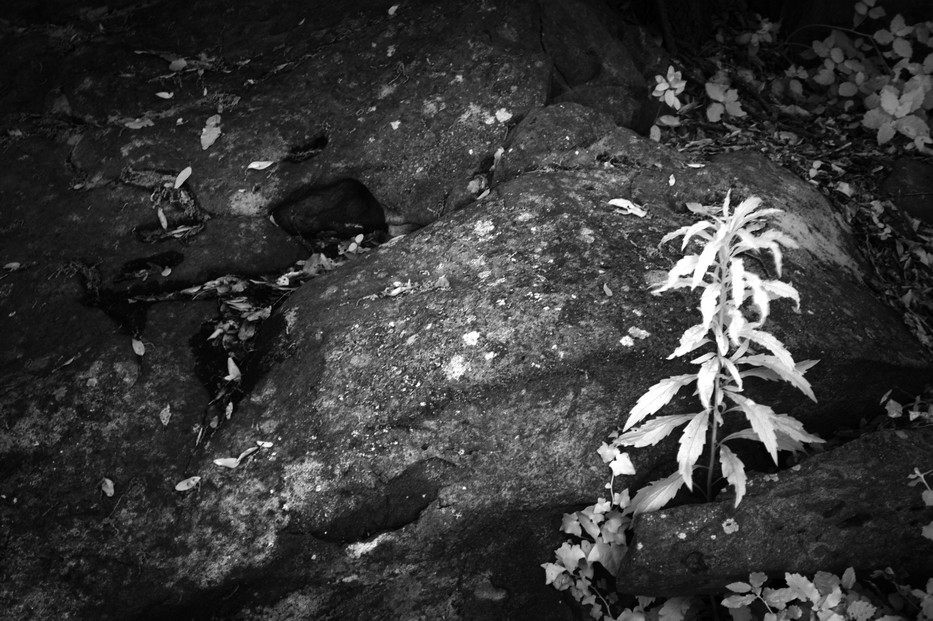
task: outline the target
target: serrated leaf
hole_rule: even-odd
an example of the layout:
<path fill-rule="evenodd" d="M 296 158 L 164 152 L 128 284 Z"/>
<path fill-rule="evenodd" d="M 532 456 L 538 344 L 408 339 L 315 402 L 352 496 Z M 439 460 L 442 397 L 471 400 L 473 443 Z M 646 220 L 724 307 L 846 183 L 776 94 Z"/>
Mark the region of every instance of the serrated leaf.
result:
<path fill-rule="evenodd" d="M 736 308 L 740 308 L 744 302 L 746 297 L 745 292 L 746 285 L 744 263 L 743 259 L 739 258 L 732 258 L 730 261 L 729 271 L 731 275 L 731 293 L 733 302 Z"/>
<path fill-rule="evenodd" d="M 680 278 L 693 273 L 696 267 L 699 255 L 687 255 L 678 260 L 674 267 L 668 272 L 666 280 L 662 285 L 653 289 L 652 293 L 657 294 L 674 287 Z"/>
<path fill-rule="evenodd" d="M 721 283 L 715 282 L 706 287 L 701 295 L 700 308 L 702 319 L 702 326 L 705 331 L 709 329 L 718 311 L 720 298 L 723 288 Z"/>
<path fill-rule="evenodd" d="M 706 337 L 707 331 L 707 327 L 702 324 L 697 324 L 684 331 L 680 338 L 680 342 L 678 346 L 667 358 L 668 360 L 682 356 L 695 350 L 710 341 Z"/>
<path fill-rule="evenodd" d="M 777 441 L 772 420 L 773 411 L 769 406 L 757 403 L 752 400 L 737 393 L 730 392 L 729 396 L 737 403 L 745 414 L 759 440 L 765 447 L 775 463 L 777 463 Z"/>
<path fill-rule="evenodd" d="M 709 420 L 709 411 L 708 409 L 693 418 L 684 430 L 679 441 L 680 446 L 677 457 L 678 465 L 678 471 L 688 489 L 692 491 L 692 472 L 706 442 Z"/>
<path fill-rule="evenodd" d="M 738 362 L 765 368 L 773 373 L 770 375 L 749 370 L 742 371 L 741 376 L 746 377 L 753 376 L 771 380 L 780 379 L 791 384 L 813 401 L 818 402 L 809 382 L 804 378 L 801 366 L 806 363 L 814 363 L 819 361 L 805 361 L 789 368 L 779 359 L 775 356 L 760 354 L 744 357 Z"/>
<path fill-rule="evenodd" d="M 175 485 L 175 490 L 181 492 L 187 491 L 198 485 L 201 479 L 201 476 L 194 476 L 187 478 L 180 481 Z"/>
<path fill-rule="evenodd" d="M 702 364 L 697 374 L 697 390 L 701 403 L 707 412 L 713 407 L 711 402 L 720 368 L 720 362 L 718 358 L 712 358 Z"/>
<path fill-rule="evenodd" d="M 769 350 L 776 357 L 778 361 L 788 369 L 795 369 L 795 364 L 790 353 L 777 338 L 767 332 L 751 329 L 743 330 L 742 335 L 750 340 L 763 346 Z"/>
<path fill-rule="evenodd" d="M 704 279 L 710 267 L 713 263 L 728 233 L 727 227 L 721 227 L 709 242 L 707 242 L 699 256 L 694 267 L 691 285 L 691 288 L 696 288 Z"/>
<path fill-rule="evenodd" d="M 740 458 L 731 451 L 725 444 L 721 444 L 719 459 L 723 475 L 735 491 L 736 496 L 734 506 L 738 507 L 746 492 L 747 477 L 745 472 L 744 465 Z"/>
<path fill-rule="evenodd" d="M 627 431 L 646 417 L 652 415 L 666 405 L 681 388 L 694 380 L 695 375 L 689 374 L 669 377 L 655 384 L 644 394 L 640 397 L 631 411 L 622 431 Z"/>
<path fill-rule="evenodd" d="M 629 506 L 625 512 L 636 514 L 656 511 L 666 505 L 677 493 L 684 483 L 681 474 L 677 472 L 663 479 L 658 480 L 639 490 Z"/>
<path fill-rule="evenodd" d="M 690 413 L 683 415 L 672 415 L 656 417 L 640 426 L 621 435 L 614 441 L 621 445 L 639 448 L 656 444 L 667 436 L 676 428 L 690 421 L 695 415 Z"/>

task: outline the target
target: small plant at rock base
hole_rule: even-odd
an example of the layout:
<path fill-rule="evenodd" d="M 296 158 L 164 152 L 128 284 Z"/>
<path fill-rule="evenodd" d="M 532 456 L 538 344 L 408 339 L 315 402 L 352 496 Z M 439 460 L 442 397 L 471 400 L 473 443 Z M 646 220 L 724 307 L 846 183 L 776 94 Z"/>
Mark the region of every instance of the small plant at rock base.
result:
<path fill-rule="evenodd" d="M 690 361 L 699 368 L 693 373 L 672 376 L 653 385 L 635 404 L 621 433 L 612 442 L 613 446 L 645 447 L 659 442 L 680 426 L 686 425 L 680 437 L 677 472 L 640 490 L 625 511 L 631 513 L 655 511 L 668 503 L 684 485 L 692 491 L 695 468 L 706 468 L 706 496 L 712 494 L 717 458 L 724 478 L 734 489 L 736 507 L 745 495 L 746 476 L 743 462 L 726 444 L 733 440 L 743 439 L 761 442 L 776 464 L 780 450 L 800 451 L 805 443 L 824 442 L 818 437 L 804 431 L 802 423 L 787 414 L 780 414 L 742 394 L 747 377 L 786 381 L 815 401 L 815 397 L 804 373 L 818 361 L 795 362 L 791 354 L 777 338 L 763 329 L 773 299 L 786 298 L 793 300 L 799 313 L 799 295 L 796 289 L 783 281 L 762 278 L 747 268 L 745 258 L 751 253 L 771 252 L 778 277 L 782 268 L 782 247 L 797 248 L 796 243 L 784 233 L 768 228 L 766 219 L 782 211 L 774 208 L 762 209 L 760 199 L 752 196 L 730 212 L 730 196 L 726 196 L 721 213 L 664 235 L 661 244 L 683 236 L 682 250 L 693 240 L 699 241 L 700 253 L 684 255 L 669 272 L 666 280 L 652 292 L 656 295 L 677 288 L 702 289 L 699 308 L 702 321 L 686 330 L 670 359 L 687 355 L 707 345 L 713 348 Z M 695 413 L 660 416 L 644 422 L 670 402 L 680 389 L 694 384 L 701 408 Z M 743 414 L 751 426 L 719 438 L 725 415 Z M 706 466 L 696 465 L 705 449 L 708 454 Z M 745 316 L 749 309 L 756 313 L 752 319 Z"/>
<path fill-rule="evenodd" d="M 686 81 L 682 79 L 681 72 L 676 70 L 673 66 L 669 66 L 666 76 L 655 75 L 656 85 L 652 93 L 654 97 L 674 110 L 680 110 L 682 106 L 679 96 L 683 93 L 686 86 Z M 660 141 L 661 134 L 659 125 L 670 127 L 675 127 L 680 125 L 679 119 L 672 115 L 661 115 L 651 127 L 649 135 L 652 140 L 656 142 Z"/>
<path fill-rule="evenodd" d="M 929 470 L 925 472 L 920 472 L 919 468 L 915 468 L 913 473 L 908 475 L 909 481 L 908 486 L 922 485 L 926 488 L 922 493 L 922 499 L 926 507 L 933 507 L 933 488 L 931 488 L 925 477 L 933 472 L 933 470 Z M 921 528 L 922 536 L 933 541 L 933 521 Z"/>

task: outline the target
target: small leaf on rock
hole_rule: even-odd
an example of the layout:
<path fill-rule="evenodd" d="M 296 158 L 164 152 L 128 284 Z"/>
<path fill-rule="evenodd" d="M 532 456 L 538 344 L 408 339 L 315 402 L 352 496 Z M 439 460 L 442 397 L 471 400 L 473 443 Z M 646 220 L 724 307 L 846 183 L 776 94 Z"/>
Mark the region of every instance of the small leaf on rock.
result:
<path fill-rule="evenodd" d="M 171 99 L 175 93 L 171 92 L 160 91 L 160 92 L 155 93 L 156 96 L 163 99 Z"/>
<path fill-rule="evenodd" d="M 612 297 L 613 293 L 612 291 L 607 284 L 603 283 L 603 290 L 606 296 L 608 297 Z"/>
<path fill-rule="evenodd" d="M 185 182 L 189 178 L 192 173 L 192 169 L 189 165 L 179 173 L 176 178 L 174 184 L 174 189 L 179 189 Z"/>
<path fill-rule="evenodd" d="M 171 420 L 172 414 L 170 405 L 166 405 L 159 413 L 159 418 L 163 426 L 167 426 Z"/>
<path fill-rule="evenodd" d="M 273 443 L 268 441 L 265 441 L 257 440 L 256 443 L 260 448 L 264 448 L 268 449 L 273 447 Z"/>
<path fill-rule="evenodd" d="M 231 417 L 234 409 L 234 405 L 232 401 L 228 402 L 225 408 L 225 417 L 228 421 Z"/>
<path fill-rule="evenodd" d="M 237 460 L 242 462 L 242 460 L 251 455 L 259 450 L 259 446 L 252 446 L 243 451 L 238 457 Z"/>
<path fill-rule="evenodd" d="M 187 65 L 187 61 L 182 58 L 172 60 L 169 65 L 169 70 L 173 72 L 177 72 L 183 70 Z"/>
<path fill-rule="evenodd" d="M 140 129 L 153 126 L 154 124 L 152 120 L 147 118 L 139 118 L 134 120 L 124 122 L 124 126 L 130 129 Z"/>
<path fill-rule="evenodd" d="M 144 343 L 140 339 L 132 338 L 132 347 L 135 353 L 139 356 L 144 356 L 146 352 L 146 348 Z"/>
<path fill-rule="evenodd" d="M 168 230 L 168 222 L 163 210 L 160 206 L 157 211 L 157 216 L 159 220 L 161 226 L 163 230 Z"/>
<path fill-rule="evenodd" d="M 228 375 L 224 379 L 228 381 L 237 381 L 241 379 L 241 373 L 238 367 L 232 358 L 228 357 L 227 361 Z"/>
<path fill-rule="evenodd" d="M 115 492 L 114 484 L 112 480 L 105 477 L 100 480 L 100 487 L 103 493 L 108 497 L 112 497 Z"/>
<path fill-rule="evenodd" d="M 208 122 L 201 131 L 200 140 L 202 150 L 205 150 L 214 144 L 221 134 L 221 130 L 219 125 L 212 125 L 209 118 Z"/>
<path fill-rule="evenodd" d="M 174 490 L 181 492 L 187 491 L 198 485 L 201 479 L 201 476 L 193 476 L 178 482 L 175 486 Z"/>
<path fill-rule="evenodd" d="M 214 459 L 213 462 L 216 465 L 230 469 L 234 469 L 239 465 L 240 461 L 238 458 L 229 457 L 227 458 L 222 458 Z"/>
<path fill-rule="evenodd" d="M 260 170 L 258 171 L 264 170 L 268 168 L 276 162 L 272 161 L 252 161 L 247 167 L 248 169 L 255 170 Z"/>

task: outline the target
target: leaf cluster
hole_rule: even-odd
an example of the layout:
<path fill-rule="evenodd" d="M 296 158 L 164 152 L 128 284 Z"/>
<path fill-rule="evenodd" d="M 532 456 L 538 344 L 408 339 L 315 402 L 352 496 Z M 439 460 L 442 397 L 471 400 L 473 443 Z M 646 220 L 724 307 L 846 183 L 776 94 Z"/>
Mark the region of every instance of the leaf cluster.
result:
<path fill-rule="evenodd" d="M 829 572 L 817 572 L 813 579 L 794 573 L 784 573 L 785 586 L 776 588 L 766 587 L 768 575 L 758 572 L 750 574 L 748 582 L 736 582 L 726 586 L 733 593 L 722 600 L 722 605 L 729 609 L 733 621 L 750 621 L 755 618 L 770 621 L 799 620 L 804 621 L 867 621 L 871 620 L 888 621 L 904 620 L 912 611 L 917 619 L 933 619 L 933 579 L 927 582 L 926 591 L 897 586 L 899 597 L 883 599 L 857 582 L 854 570 L 848 567 L 841 578 Z M 889 578 L 889 572 L 875 572 L 880 576 Z"/>

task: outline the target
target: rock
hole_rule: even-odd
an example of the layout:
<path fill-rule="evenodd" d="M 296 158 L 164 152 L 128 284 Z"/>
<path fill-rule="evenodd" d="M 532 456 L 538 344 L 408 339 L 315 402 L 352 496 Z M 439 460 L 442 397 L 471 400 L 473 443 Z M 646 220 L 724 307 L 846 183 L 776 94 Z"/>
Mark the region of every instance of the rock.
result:
<path fill-rule="evenodd" d="M 822 570 L 840 575 L 850 566 L 864 577 L 873 569 L 892 567 L 906 583 L 926 580 L 933 572 L 933 542 L 921 535 L 922 528 L 933 519 L 933 507 L 925 507 L 918 487 L 908 487 L 908 475 L 927 464 L 933 451 L 933 431 L 924 428 L 901 431 L 888 430 L 867 434 L 834 450 L 808 458 L 799 466 L 773 475 L 756 475 L 749 481 L 748 492 L 737 509 L 732 498 L 709 504 L 682 506 L 639 516 L 635 522 L 634 539 L 617 578 L 620 592 L 663 597 L 690 594 L 723 593 L 728 583 L 747 580 L 749 573 L 759 571 L 780 578 L 786 572 L 810 575 Z"/>
<path fill-rule="evenodd" d="M 908 214 L 928 224 L 933 224 L 933 166 L 918 160 L 902 158 L 895 162 L 890 173 L 882 184 L 881 189 L 890 196 L 895 205 Z"/>
<path fill-rule="evenodd" d="M 595 450 L 647 386 L 678 370 L 664 360 L 695 313 L 696 300 L 688 295 L 649 296 L 646 282 L 676 259 L 675 249 L 655 247 L 663 234 L 694 219 L 683 204 L 758 194 L 789 211 L 782 222 L 803 244 L 786 256 L 786 278 L 802 290 L 804 316 L 776 304 L 772 328 L 798 357 L 824 359 L 811 373 L 820 404 L 808 405 L 792 390 L 752 390 L 822 434 L 856 427 L 895 380 L 906 392 L 929 376 L 930 362 L 900 324 L 865 288 L 844 226 L 813 189 L 752 154 L 700 163 L 615 126 L 635 108 L 641 70 L 607 34 L 621 29 L 595 2 L 446 4 L 351 2 L 229 5 L 208 0 L 195 13 L 146 4 L 62 13 L 82 17 L 66 29 L 4 27 L 4 58 L 19 62 L 13 84 L 47 84 L 1 95 L 6 163 L 0 170 L 3 260 L 23 264 L 0 281 L 0 418 L 0 513 L 5 547 L 0 599 L 14 618 L 571 619 L 563 595 L 544 585 L 540 566 L 561 542 L 560 515 L 593 502 L 607 475 Z M 218 343 L 229 337 L 216 301 L 186 298 L 178 289 L 232 272 L 244 276 L 224 285 L 232 294 L 305 258 L 300 243 L 266 220 L 267 211 L 291 196 L 311 196 L 343 178 L 368 189 L 393 232 L 432 224 L 313 280 L 277 309 L 254 344 L 238 343 L 234 370 Z M 295 234 L 347 223 L 383 225 L 374 210 L 313 210 L 287 217 Z M 669 443 L 633 454 L 639 475 L 618 481 L 633 488 L 672 468 Z M 598 92 L 614 97 L 626 114 L 604 113 L 570 101 L 539 109 L 551 97 L 568 96 L 599 107 Z M 646 219 L 621 214 L 607 204 L 619 196 L 644 204 Z M 220 136 L 205 150 L 200 139 L 209 118 Z M 229 387 L 229 413 L 218 399 L 218 386 Z M 170 302 L 134 296 L 158 292 L 178 298 Z M 188 165 L 193 172 L 178 189 L 173 180 Z M 579 48 L 581 31 L 600 45 Z M 540 45 L 545 11 L 549 51 Z"/>

